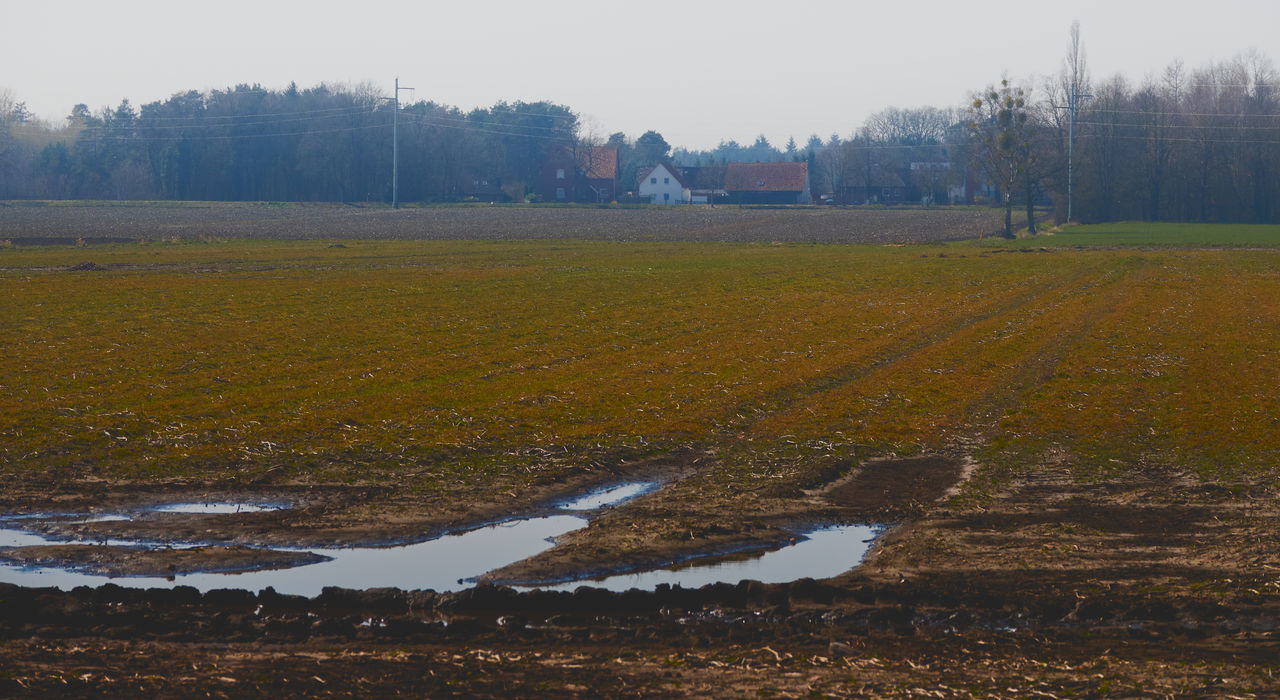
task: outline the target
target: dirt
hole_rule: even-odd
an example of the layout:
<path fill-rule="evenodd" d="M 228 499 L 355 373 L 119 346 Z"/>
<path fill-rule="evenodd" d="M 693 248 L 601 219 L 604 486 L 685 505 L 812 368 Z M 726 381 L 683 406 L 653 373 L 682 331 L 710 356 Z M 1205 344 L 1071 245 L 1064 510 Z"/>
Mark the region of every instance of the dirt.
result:
<path fill-rule="evenodd" d="M 875 547 L 863 566 L 835 579 L 774 585 L 751 583 L 616 594 L 583 587 L 572 593 L 522 593 L 492 584 L 457 593 L 328 590 L 312 599 L 242 591 L 130 590 L 110 585 L 64 592 L 0 586 L 0 694 L 124 696 L 140 695 L 408 695 L 484 697 L 760 697 L 882 696 L 997 697 L 1259 697 L 1279 694 L 1280 552 L 1274 534 L 1280 522 L 1275 482 L 1207 483 L 1167 470 L 1085 482 L 1052 465 L 1014 478 L 984 502 L 963 506 L 945 499 L 966 463 L 945 455 L 855 464 L 803 498 L 811 515 L 897 513 L 900 524 Z M 194 518 L 245 523 L 236 536 L 281 527 L 330 538 L 347 516 L 335 512 L 392 497 L 383 491 L 311 488 L 275 493 L 299 503 L 297 510 Z M 383 530 L 364 522 L 359 536 Z M 160 529 L 170 519 L 156 518 L 145 525 Z"/>
<path fill-rule="evenodd" d="M 55 539 L 90 541 L 123 540 L 171 543 L 182 545 L 218 543 L 196 556 L 188 548 L 153 551 L 138 548 L 101 546 L 40 548 L 24 553 L 0 551 L 0 558 L 15 561 L 31 557 L 64 563 L 80 569 L 139 576 L 153 573 L 248 570 L 279 567 L 282 552 L 261 547 L 317 547 L 401 544 L 417 542 L 510 519 L 562 513 L 557 504 L 584 492 L 636 478 L 670 485 L 691 473 L 697 454 L 680 451 L 654 458 L 632 460 L 607 469 L 516 492 L 492 494 L 487 502 L 481 495 L 450 508 L 438 502 L 435 495 L 390 487 L 357 487 L 323 484 L 232 488 L 225 485 L 199 485 L 183 480 L 162 484 L 128 482 L 63 485 L 43 484 L 13 485 L 0 495 L 0 513 L 25 517 L 8 524 Z M 159 512 L 150 509 L 167 504 L 212 502 L 273 503 L 287 507 L 254 512 L 203 514 Z M 91 516 L 123 513 L 130 517 L 95 519 Z"/>
<path fill-rule="evenodd" d="M 327 557 L 307 552 L 267 550 L 242 546 L 223 546 L 215 545 L 176 549 L 140 549 L 135 547 L 83 544 L 66 544 L 0 549 L 0 562 L 19 565 L 66 568 L 81 572 L 113 576 L 173 576 L 198 572 L 235 572 L 286 568 L 325 561 Z"/>
<path fill-rule="evenodd" d="M 573 239 L 755 242 L 912 243 L 970 238 L 975 231 L 995 232 L 1002 228 L 1001 212 L 995 209 L 894 207 L 794 207 L 781 217 L 776 207 L 573 207 L 538 205 L 390 207 L 356 207 L 339 204 L 181 203 L 142 202 L 74 203 L 14 202 L 0 212 L 0 240 L 19 246 L 52 245 L 92 245 L 151 240 L 271 239 L 322 239 L 499 240 Z"/>
<path fill-rule="evenodd" d="M 935 455 L 914 458 L 873 460 L 819 492 L 821 497 L 854 513 L 863 520 L 874 522 L 900 520 L 905 516 L 918 513 L 926 506 L 940 499 L 955 487 L 965 472 L 964 460 Z"/>

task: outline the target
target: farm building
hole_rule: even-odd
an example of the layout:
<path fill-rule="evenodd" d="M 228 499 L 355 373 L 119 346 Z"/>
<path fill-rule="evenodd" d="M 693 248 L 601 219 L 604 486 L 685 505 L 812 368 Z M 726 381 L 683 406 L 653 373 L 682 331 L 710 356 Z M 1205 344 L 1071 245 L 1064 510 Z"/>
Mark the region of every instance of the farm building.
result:
<path fill-rule="evenodd" d="M 618 190 L 619 157 L 617 149 L 609 146 L 583 146 L 577 148 L 561 147 L 554 149 L 542 166 L 540 192 L 544 202 L 607 202 L 616 197 Z"/>
<path fill-rule="evenodd" d="M 903 204 L 908 198 L 908 186 L 899 173 L 883 171 L 872 172 L 869 182 L 865 173 L 855 173 L 836 193 L 836 201 L 841 204 Z"/>
<path fill-rule="evenodd" d="M 642 168 L 638 175 L 637 191 L 641 199 L 654 204 L 676 204 L 689 203 L 692 197 L 691 183 L 687 181 L 680 169 L 666 163 L 660 163 L 650 168 Z"/>
<path fill-rule="evenodd" d="M 772 163 L 731 163 L 726 166 L 724 187 L 732 203 L 768 204 L 810 204 L 810 186 L 807 162 L 776 162 Z"/>

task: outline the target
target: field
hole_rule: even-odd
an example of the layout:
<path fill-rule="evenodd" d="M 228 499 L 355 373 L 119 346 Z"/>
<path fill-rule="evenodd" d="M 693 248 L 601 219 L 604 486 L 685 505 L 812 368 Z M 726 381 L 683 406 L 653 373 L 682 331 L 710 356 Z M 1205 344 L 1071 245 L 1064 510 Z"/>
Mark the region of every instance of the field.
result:
<path fill-rule="evenodd" d="M 140 240 L 264 239 L 277 240 L 357 239 L 368 240 L 558 240 L 772 242 L 839 243 L 912 243 L 957 240 L 1002 230 L 1001 214 L 989 209 L 918 209 L 866 208 L 856 211 L 819 207 L 783 209 L 775 207 L 676 207 L 475 205 L 392 209 L 385 207 L 321 204 L 170 202 L 17 202 L 0 202 L 0 239 L 18 243 L 130 242 Z"/>
<path fill-rule="evenodd" d="M 580 489 L 643 476 L 662 480 L 661 490 L 606 513 L 543 554 L 492 574 L 496 584 L 557 579 L 782 543 L 815 523 L 894 523 L 861 567 L 831 580 L 637 593 L 516 594 L 500 586 L 452 594 L 332 591 L 319 598 L 85 588 L 68 594 L 0 586 L 0 686 L 6 693 L 167 694 L 693 695 L 1260 696 L 1279 693 L 1280 547 L 1275 540 L 1280 446 L 1280 231 L 1262 227 L 1097 226 L 1015 241 L 976 237 L 999 228 L 1000 213 L 980 210 L 448 208 L 393 211 L 321 206 L 0 206 L 0 422 L 1 513 L 80 511 L 178 496 L 290 498 L 297 510 L 204 520 L 230 543 L 394 542 L 527 512 Z M 180 541 L 196 534 L 153 524 L 130 533 Z M 96 524 L 104 538 L 127 525 Z"/>

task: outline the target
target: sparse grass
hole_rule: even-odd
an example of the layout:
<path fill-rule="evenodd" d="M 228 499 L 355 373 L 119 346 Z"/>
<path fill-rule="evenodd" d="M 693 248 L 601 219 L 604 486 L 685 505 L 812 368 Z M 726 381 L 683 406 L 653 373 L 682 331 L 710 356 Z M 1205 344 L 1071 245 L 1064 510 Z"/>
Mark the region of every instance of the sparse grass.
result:
<path fill-rule="evenodd" d="M 1116 222 L 1103 224 L 1065 226 L 1059 231 L 1047 230 L 1036 236 L 1027 236 L 1011 241 L 995 237 L 984 239 L 982 246 L 1000 248 L 1060 247 L 1065 246 L 1092 247 L 1186 248 L 1280 248 L 1280 225 L 1262 225 L 1139 222 Z"/>
<path fill-rule="evenodd" d="M 220 478 L 242 474 L 343 481 L 399 480 L 411 472 L 421 488 L 448 490 L 491 477 L 515 482 L 546 477 L 539 455 L 641 455 L 687 444 L 719 452 L 716 465 L 688 490 L 733 488 L 742 504 L 791 482 L 808 482 L 827 459 L 862 451 L 910 453 L 985 434 L 995 448 L 988 461 L 1032 467 L 1048 450 L 1069 453 L 1083 472 L 1157 462 L 1210 474 L 1275 469 L 1279 455 L 1280 287 L 1276 252 L 1100 249 L 999 256 L 977 248 L 541 241 L 472 242 L 348 241 L 340 249 L 323 242 L 231 241 L 0 249 L 0 344 L 0 468 L 12 475 Z M 106 270 L 75 272 L 68 268 L 88 259 Z"/>

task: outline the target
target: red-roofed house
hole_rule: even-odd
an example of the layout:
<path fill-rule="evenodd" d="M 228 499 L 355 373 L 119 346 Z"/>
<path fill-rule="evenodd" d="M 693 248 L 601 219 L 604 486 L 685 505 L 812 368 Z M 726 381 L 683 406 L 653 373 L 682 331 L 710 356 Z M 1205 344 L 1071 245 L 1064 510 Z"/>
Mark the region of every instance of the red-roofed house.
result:
<path fill-rule="evenodd" d="M 583 146 L 575 149 L 560 147 L 552 151 L 543 166 L 541 194 L 544 202 L 609 202 L 616 196 L 618 188 L 619 158 L 617 149 L 609 146 Z"/>
<path fill-rule="evenodd" d="M 810 204 L 809 179 L 806 162 L 777 162 L 772 163 L 729 163 L 726 168 L 724 189 L 728 192 L 729 200 L 735 203 L 770 204 Z"/>

